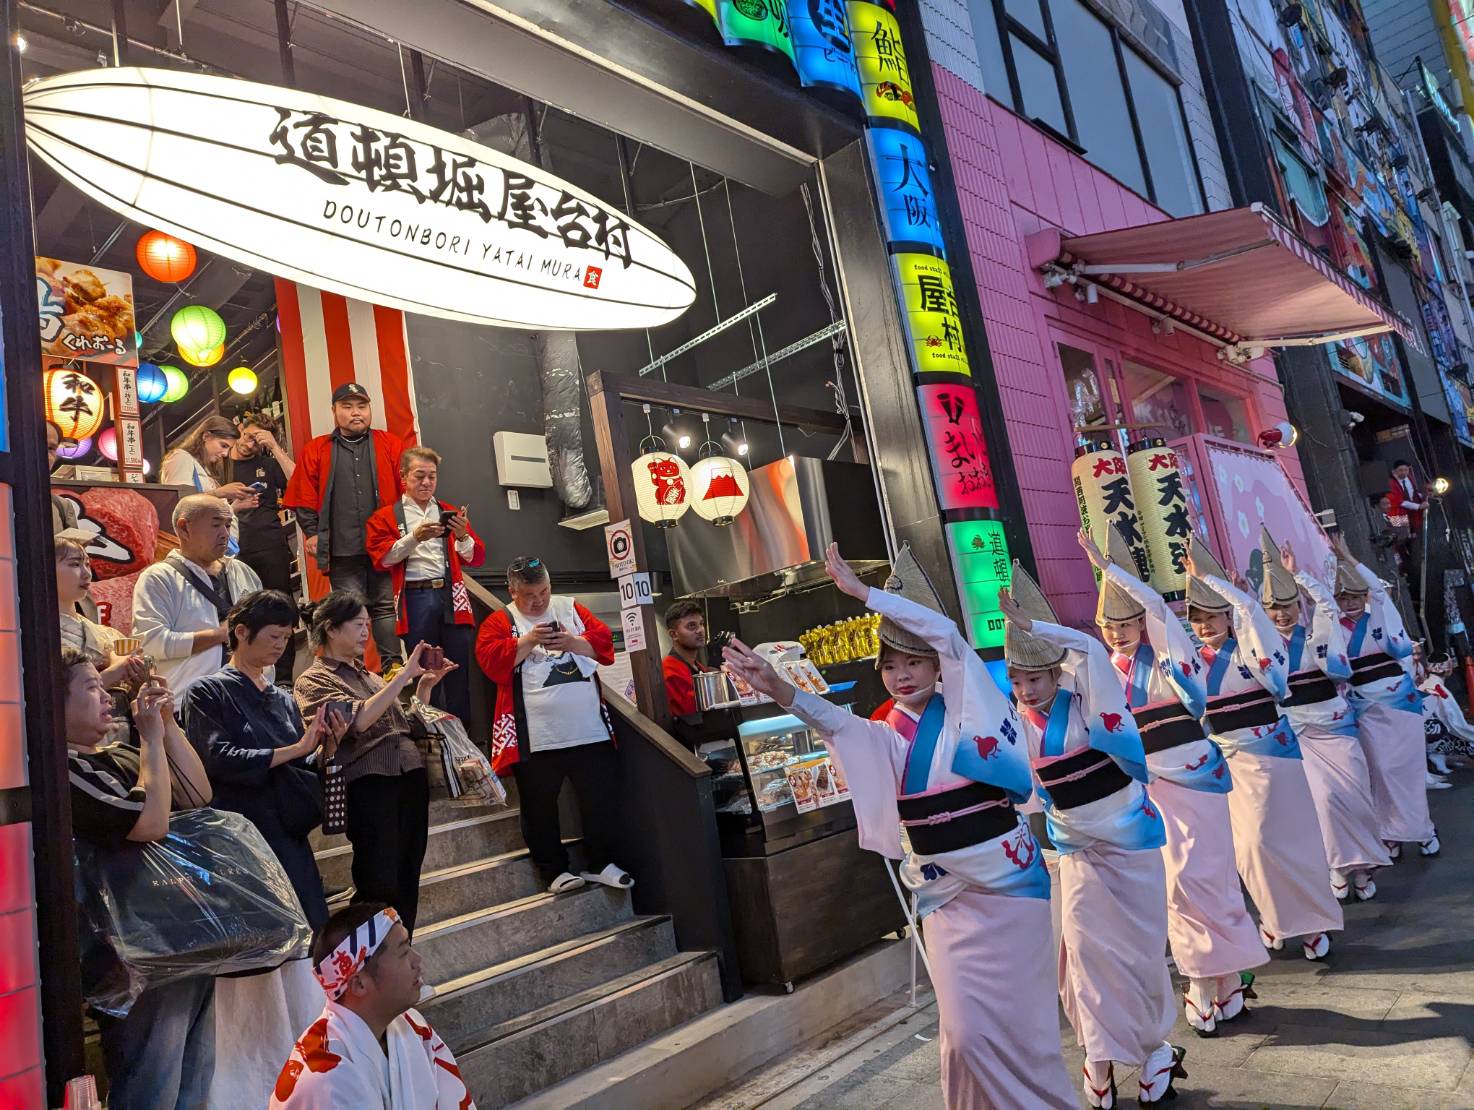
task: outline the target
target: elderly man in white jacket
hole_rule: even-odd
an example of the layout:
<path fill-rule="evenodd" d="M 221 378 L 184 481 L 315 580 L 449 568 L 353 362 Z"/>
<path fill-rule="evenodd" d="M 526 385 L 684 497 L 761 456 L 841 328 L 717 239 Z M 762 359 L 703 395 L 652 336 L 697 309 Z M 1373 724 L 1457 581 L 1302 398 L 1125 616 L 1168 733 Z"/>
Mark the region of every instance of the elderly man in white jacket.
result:
<path fill-rule="evenodd" d="M 214 495 L 198 494 L 181 497 L 174 510 L 171 521 L 181 546 L 140 574 L 133 593 L 133 633 L 142 640 L 143 650 L 154 658 L 157 673 L 166 680 L 180 705 L 190 684 L 222 668 L 228 636 L 224 618 L 236 601 L 263 587 L 258 576 L 247 564 L 225 556 L 233 517 L 226 503 Z"/>

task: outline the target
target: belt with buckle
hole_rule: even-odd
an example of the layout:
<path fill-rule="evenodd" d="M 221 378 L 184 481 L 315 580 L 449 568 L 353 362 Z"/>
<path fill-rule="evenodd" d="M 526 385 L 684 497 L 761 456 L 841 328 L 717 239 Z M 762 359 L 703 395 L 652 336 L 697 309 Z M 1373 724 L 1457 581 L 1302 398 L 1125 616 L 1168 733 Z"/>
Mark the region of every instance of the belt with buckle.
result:
<path fill-rule="evenodd" d="M 441 589 L 445 587 L 447 583 L 444 577 L 430 580 L 418 580 L 406 581 L 404 588 L 408 590 L 418 590 Z"/>

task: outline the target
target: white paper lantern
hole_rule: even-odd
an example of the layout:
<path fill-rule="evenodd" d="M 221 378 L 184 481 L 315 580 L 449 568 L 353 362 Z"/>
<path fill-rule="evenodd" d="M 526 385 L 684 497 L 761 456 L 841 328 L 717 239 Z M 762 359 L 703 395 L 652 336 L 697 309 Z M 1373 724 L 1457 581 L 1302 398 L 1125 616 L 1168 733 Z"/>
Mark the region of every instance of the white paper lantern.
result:
<path fill-rule="evenodd" d="M 639 515 L 644 520 L 662 527 L 672 527 L 691 507 L 692 472 L 685 462 L 677 455 L 664 451 L 653 451 L 640 456 L 631 464 L 634 480 Z"/>
<path fill-rule="evenodd" d="M 688 266 L 662 240 L 618 209 L 534 164 L 416 120 L 308 92 L 189 71 L 119 66 L 47 76 L 28 85 L 24 97 L 28 144 L 36 155 L 84 194 L 112 210 L 244 266 L 374 304 L 446 319 L 530 329 L 652 329 L 677 318 L 695 301 L 695 281 Z"/>
<path fill-rule="evenodd" d="M 715 455 L 698 460 L 691 469 L 691 509 L 700 517 L 718 526 L 728 526 L 743 510 L 748 502 L 750 483 L 747 471 L 741 463 L 724 455 Z"/>

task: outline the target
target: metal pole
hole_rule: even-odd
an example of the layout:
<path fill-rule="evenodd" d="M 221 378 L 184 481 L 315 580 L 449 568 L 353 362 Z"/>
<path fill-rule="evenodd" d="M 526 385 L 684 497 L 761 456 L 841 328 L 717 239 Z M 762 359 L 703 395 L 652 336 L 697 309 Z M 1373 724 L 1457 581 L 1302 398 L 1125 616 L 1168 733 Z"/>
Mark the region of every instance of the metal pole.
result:
<path fill-rule="evenodd" d="M 922 946 L 918 924 L 911 907 L 901 889 L 890 860 L 883 857 L 884 866 L 904 915 L 907 920 L 911 935 L 913 950 L 912 994 L 914 1006 L 915 994 L 915 985 L 914 958 L 918 954 L 928 973 L 929 978 L 934 977 L 926 951 Z"/>

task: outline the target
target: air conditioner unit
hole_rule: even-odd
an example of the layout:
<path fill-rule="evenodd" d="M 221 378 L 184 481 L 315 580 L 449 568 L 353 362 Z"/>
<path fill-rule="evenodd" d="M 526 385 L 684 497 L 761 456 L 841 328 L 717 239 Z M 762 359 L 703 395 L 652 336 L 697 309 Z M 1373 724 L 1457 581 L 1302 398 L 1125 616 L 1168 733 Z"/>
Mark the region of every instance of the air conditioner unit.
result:
<path fill-rule="evenodd" d="M 503 431 L 496 431 L 493 436 L 494 454 L 499 484 L 508 488 L 549 488 L 553 486 L 545 437 L 541 435 Z"/>

